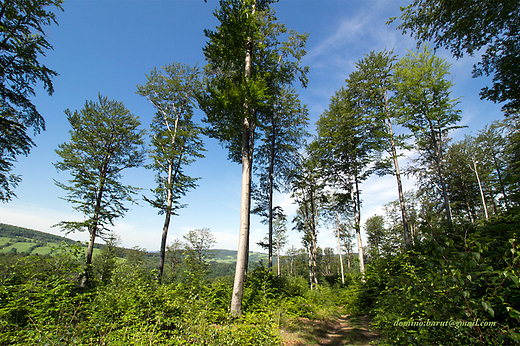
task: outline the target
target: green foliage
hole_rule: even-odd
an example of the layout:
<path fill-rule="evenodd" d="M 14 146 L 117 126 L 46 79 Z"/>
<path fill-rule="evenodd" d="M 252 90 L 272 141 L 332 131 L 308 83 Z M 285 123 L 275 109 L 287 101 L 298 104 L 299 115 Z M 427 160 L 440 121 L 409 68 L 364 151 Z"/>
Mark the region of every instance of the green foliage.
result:
<path fill-rule="evenodd" d="M 82 270 L 81 262 L 81 249 L 77 246 L 62 245 L 57 251 L 54 257 L 43 258 L 38 256 L 31 256 L 23 258 L 8 267 L 7 275 L 2 276 L 0 287 L 0 344 L 6 344 L 29 345 L 51 343 L 62 343 L 66 340 L 72 340 L 82 334 L 74 327 L 82 319 L 84 310 L 90 299 L 89 293 L 84 293 L 77 289 L 76 282 Z"/>
<path fill-rule="evenodd" d="M 139 95 L 146 97 L 157 110 L 152 122 L 150 136 L 151 142 L 150 157 L 154 162 L 146 167 L 157 172 L 156 178 L 157 188 L 152 190 L 154 194 L 154 199 L 145 198 L 153 207 L 158 208 L 160 213 L 168 211 L 175 215 L 175 211 L 183 206 L 177 201 L 191 189 L 196 187 L 195 181 L 199 178 L 193 178 L 185 174 L 184 169 L 197 158 L 205 157 L 200 153 L 204 150 L 200 137 L 201 129 L 192 120 L 196 94 L 200 88 L 199 69 L 178 63 L 163 66 L 163 70 L 154 69 L 147 77 L 147 83 L 143 85 L 137 85 Z"/>
<path fill-rule="evenodd" d="M 73 204 L 73 208 L 85 215 L 85 220 L 80 222 L 62 222 L 58 224 L 67 232 L 87 229 L 94 237 L 104 234 L 108 225 L 113 225 L 113 221 L 124 214 L 128 210 L 124 205 L 124 201 L 132 201 L 131 195 L 136 193 L 136 188 L 124 185 L 120 182 L 122 170 L 129 168 L 138 167 L 143 163 L 144 153 L 142 149 L 144 132 L 138 129 L 140 122 L 137 117 L 130 113 L 122 102 L 113 101 L 99 94 L 99 102 L 87 101 L 83 110 L 72 112 L 68 109 L 65 112 L 72 128 L 70 141 L 59 145 L 56 151 L 61 160 L 54 164 L 57 169 L 63 171 L 70 171 L 72 178 L 69 185 L 57 182 L 56 184 L 67 192 L 65 200 Z"/>
<path fill-rule="evenodd" d="M 0 261 L 0 344 L 32 345 L 37 344 L 64 345 L 232 345 L 281 345 L 280 327 L 300 318 L 323 319 L 337 312 L 338 306 L 346 301 L 345 290 L 338 287 L 319 286 L 311 292 L 307 280 L 301 277 L 277 277 L 262 265 L 250 271 L 245 286 L 243 316 L 234 320 L 229 317 L 229 304 L 232 292 L 232 280 L 223 278 L 209 282 L 198 274 L 189 272 L 190 266 L 185 267 L 184 280 L 174 284 L 158 284 L 154 274 L 146 271 L 145 257 L 140 249 L 133 249 L 134 255 L 112 268 L 110 275 L 96 281 L 88 288 L 81 288 L 79 284 L 84 268 L 81 247 L 63 244 L 52 257 L 29 256 L 13 261 Z M 94 271 L 99 273 L 104 267 L 103 262 L 94 262 Z M 111 255 L 107 253 L 106 258 L 111 259 Z"/>
<path fill-rule="evenodd" d="M 517 215 L 501 217 L 475 227 L 461 226 L 449 236 L 425 239 L 421 245 L 410 251 L 380 259 L 371 264 L 366 276 L 366 281 L 360 299 L 366 303 L 361 306 L 366 310 L 373 310 L 375 325 L 386 338 L 385 344 L 392 345 L 427 344 L 450 345 L 511 344 L 518 341 L 517 331 L 520 325 L 518 312 L 520 298 L 519 283 L 520 256 L 518 258 L 518 243 L 520 219 Z M 474 323 L 470 326 L 453 325 L 447 326 L 407 325 L 407 323 L 427 323 L 429 322 Z"/>
<path fill-rule="evenodd" d="M 465 52 L 471 56 L 482 48 L 486 48 L 482 56 L 482 61 L 474 66 L 473 77 L 493 75 L 493 86 L 483 88 L 480 94 L 482 98 L 487 98 L 495 102 L 507 102 L 502 109 L 506 112 L 516 112 L 520 107 L 520 102 L 516 68 L 519 64 L 518 29 L 520 22 L 520 4 L 515 0 L 459 2 L 455 3 L 436 0 L 414 0 L 410 5 L 401 8 L 402 13 L 400 17 L 402 23 L 397 27 L 405 33 L 409 31 L 418 40 L 419 44 L 426 41 L 433 41 L 437 47 L 443 46 L 451 50 L 454 57 L 461 58 Z"/>
<path fill-rule="evenodd" d="M 55 7 L 61 11 L 63 0 L 18 0 L 14 1 L 3 1 L 0 5 L 0 39 L 2 43 L 0 49 L 0 201 L 9 202 L 15 194 L 12 190 L 20 182 L 21 178 L 13 174 L 9 174 L 17 155 L 28 155 L 31 149 L 35 144 L 26 132 L 31 126 L 36 134 L 45 129 L 45 123 L 43 118 L 36 109 L 31 99 L 35 94 L 33 85 L 41 82 L 50 96 L 54 91 L 51 79 L 58 74 L 41 63 L 38 59 L 45 55 L 46 49 L 52 49 L 52 45 L 47 40 L 45 26 L 56 23 L 56 16 L 48 7 Z"/>

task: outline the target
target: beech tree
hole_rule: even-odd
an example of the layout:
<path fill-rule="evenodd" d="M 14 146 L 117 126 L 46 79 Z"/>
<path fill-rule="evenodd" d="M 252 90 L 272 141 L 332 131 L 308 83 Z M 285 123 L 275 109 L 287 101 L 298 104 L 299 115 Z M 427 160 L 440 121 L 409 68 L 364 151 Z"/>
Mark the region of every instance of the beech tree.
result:
<path fill-rule="evenodd" d="M 371 134 L 375 143 L 380 147 L 381 151 L 386 151 L 389 155 L 393 163 L 394 169 L 390 172 L 396 177 L 398 193 L 401 208 L 403 231 L 403 236 L 406 248 L 410 248 L 411 244 L 406 210 L 402 185 L 401 172 L 399 167 L 397 150 L 410 148 L 405 144 L 406 136 L 394 134 L 393 128 L 397 115 L 395 110 L 393 93 L 394 89 L 392 77 L 393 67 L 397 59 L 392 52 L 384 51 L 382 52 L 372 52 L 366 55 L 363 59 L 356 63 L 357 69 L 351 74 L 347 80 L 347 87 L 363 113 L 374 125 Z"/>
<path fill-rule="evenodd" d="M 492 1 L 482 0 L 457 2 L 436 0 L 415 0 L 409 5 L 401 8 L 402 13 L 399 19 L 403 22 L 398 27 L 404 34 L 408 32 L 418 40 L 418 46 L 426 41 L 433 41 L 436 47 L 445 47 L 451 50 L 454 57 L 461 58 L 466 53 L 471 56 L 481 49 L 485 49 L 481 62 L 474 66 L 473 77 L 493 75 L 493 86 L 483 88 L 480 94 L 482 98 L 486 98 L 495 102 L 506 102 L 503 109 L 507 114 L 513 114 L 520 109 L 520 86 L 518 82 L 518 67 L 520 63 L 519 29 L 520 25 L 520 3 L 516 0 L 502 0 Z M 397 18 L 390 18 L 391 22 Z"/>
<path fill-rule="evenodd" d="M 461 119 L 460 112 L 455 107 L 459 100 L 450 98 L 452 83 L 446 79 L 449 73 L 449 64 L 443 59 L 436 57 L 430 48 L 426 46 L 415 52 L 411 51 L 396 64 L 395 69 L 394 80 L 396 91 L 396 102 L 399 114 L 399 122 L 413 132 L 417 148 L 421 154 L 423 163 L 429 162 L 433 163 L 436 173 L 436 183 L 439 187 L 447 221 L 451 226 L 452 218 L 443 165 L 443 158 L 446 147 L 448 132 L 460 127 L 455 124 Z"/>
<path fill-rule="evenodd" d="M 234 285 L 231 306 L 231 315 L 236 316 L 241 315 L 243 290 L 249 244 L 250 204 L 254 146 L 259 126 L 268 123 L 269 111 L 282 85 L 290 85 L 297 77 L 305 86 L 307 69 L 300 66 L 300 61 L 304 54 L 305 36 L 287 30 L 284 25 L 277 22 L 274 13 L 270 8 L 271 0 L 221 0 L 219 9 L 214 12 L 221 25 L 215 31 L 206 30 L 205 33 L 209 40 L 203 50 L 207 62 L 206 71 L 206 85 L 199 99 L 199 103 L 206 116 L 204 120 L 209 126 L 206 133 L 224 144 L 229 151 L 229 157 L 235 162 L 242 163 L 242 184 L 239 241 Z M 287 35 L 287 41 L 280 42 L 280 35 Z"/>
<path fill-rule="evenodd" d="M 320 163 L 320 174 L 327 183 L 338 192 L 346 197 L 346 203 L 350 204 L 349 210 L 354 214 L 354 226 L 357 237 L 361 272 L 364 272 L 363 248 L 361 234 L 361 194 L 360 185 L 374 170 L 375 155 L 379 147 L 376 138 L 371 135 L 375 125 L 366 117 L 358 106 L 354 96 L 349 89 L 342 88 L 332 97 L 328 108 L 320 117 L 317 123 L 318 138 L 310 145 L 315 157 Z"/>
<path fill-rule="evenodd" d="M 45 120 L 37 110 L 31 99 L 35 94 L 34 85 L 41 81 L 48 94 L 52 95 L 54 90 L 52 80 L 57 74 L 39 61 L 40 56 L 45 56 L 45 50 L 52 49 L 45 32 L 45 27 L 53 23 L 57 24 L 55 15 L 50 8 L 62 9 L 63 0 L 13 0 L 0 2 L 0 201 L 8 202 L 15 196 L 13 189 L 22 179 L 18 176 L 10 173 L 17 155 L 28 155 L 35 144 L 27 132 L 32 128 L 35 134 L 45 129 Z"/>
<path fill-rule="evenodd" d="M 201 229 L 191 230 L 182 237 L 185 239 L 184 250 L 185 260 L 192 273 L 201 276 L 205 273 L 208 265 L 207 261 L 215 256 L 215 251 L 211 249 L 216 242 L 215 236 L 210 231 L 207 227 Z"/>
<path fill-rule="evenodd" d="M 151 125 L 151 143 L 150 158 L 154 161 L 146 167 L 152 169 L 157 172 L 156 177 L 157 187 L 151 190 L 154 194 L 154 198 L 143 197 L 146 201 L 159 210 L 159 214 L 164 214 L 165 218 L 162 232 L 158 276 L 159 283 L 164 272 L 167 237 L 171 216 L 176 215 L 176 211 L 185 206 L 178 201 L 190 190 L 196 187 L 195 183 L 197 179 L 185 174 L 184 169 L 197 158 L 205 157 L 200 153 L 204 150 L 201 135 L 201 129 L 192 120 L 195 103 L 195 95 L 200 89 L 199 73 L 197 68 L 193 68 L 179 63 L 175 63 L 164 67 L 162 72 L 155 69 L 147 76 L 148 82 L 144 85 L 138 85 L 137 93 L 147 98 L 153 105 L 157 111 Z"/>
<path fill-rule="evenodd" d="M 500 204 L 508 210 L 510 206 L 509 195 L 507 191 L 506 184 L 504 177 L 504 173 L 507 168 L 506 155 L 506 145 L 507 143 L 506 132 L 501 123 L 495 121 L 478 132 L 475 139 L 477 147 L 479 148 L 485 160 L 492 166 L 493 174 L 492 173 L 495 188 L 500 195 L 499 200 Z"/>
<path fill-rule="evenodd" d="M 308 249 L 309 275 L 309 280 L 311 289 L 318 285 L 317 270 L 317 243 L 318 221 L 320 214 L 320 206 L 325 200 L 325 196 L 323 192 L 323 183 L 320 179 L 317 162 L 314 158 L 310 157 L 300 159 L 299 164 L 295 169 L 291 177 L 292 189 L 292 196 L 298 206 L 295 218 L 292 220 L 295 224 L 294 228 L 303 234 L 302 239 L 302 243 Z"/>
<path fill-rule="evenodd" d="M 56 185 L 65 190 L 68 194 L 63 199 L 73 204 L 73 209 L 84 214 L 84 221 L 63 221 L 56 225 L 67 232 L 82 231 L 88 230 L 90 237 L 86 257 L 86 274 L 82 280 L 82 286 L 89 281 L 90 269 L 95 240 L 98 236 L 103 238 L 109 230 L 108 226 L 113 226 L 116 219 L 123 216 L 128 209 L 124 204 L 125 201 L 133 201 L 132 195 L 136 193 L 138 189 L 121 182 L 123 170 L 141 166 L 144 160 L 143 137 L 145 131 L 138 128 L 141 124 L 137 117 L 130 113 L 122 102 L 112 101 L 106 97 L 99 95 L 98 103 L 88 100 L 82 110 L 72 112 L 67 109 L 65 113 L 72 128 L 69 132 L 71 136 L 70 141 L 61 144 L 55 151 L 61 160 L 53 164 L 60 171 L 69 171 L 71 178 L 66 184 L 55 181 Z"/>
<path fill-rule="evenodd" d="M 277 96 L 273 106 L 270 110 L 269 122 L 263 127 L 264 136 L 258 149 L 257 161 L 259 166 L 257 170 L 260 180 L 253 192 L 252 197 L 256 201 L 256 205 L 252 212 L 263 217 L 268 226 L 268 239 L 267 246 L 269 257 L 269 268 L 272 268 L 273 256 L 273 223 L 275 206 L 273 206 L 274 191 L 283 192 L 290 190 L 289 181 L 290 172 L 294 169 L 298 159 L 300 149 L 307 134 L 306 129 L 308 125 L 308 112 L 306 107 L 301 105 L 295 90 L 281 90 L 281 93 Z"/>

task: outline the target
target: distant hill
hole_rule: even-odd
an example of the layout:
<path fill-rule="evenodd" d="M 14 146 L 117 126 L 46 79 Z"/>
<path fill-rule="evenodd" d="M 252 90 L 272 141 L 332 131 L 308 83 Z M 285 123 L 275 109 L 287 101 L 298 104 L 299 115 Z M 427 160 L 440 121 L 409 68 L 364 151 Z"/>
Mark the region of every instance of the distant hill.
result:
<path fill-rule="evenodd" d="M 76 244 L 78 242 L 63 236 L 59 236 L 44 232 L 0 223 L 0 253 L 7 253 L 11 252 L 16 253 L 35 254 L 44 255 L 52 253 L 52 248 L 58 247 L 61 242 L 66 242 L 70 244 Z M 216 256 L 212 261 L 225 264 L 232 264 L 236 262 L 237 250 L 215 249 Z M 262 253 L 250 252 L 249 262 L 254 263 L 262 260 L 267 261 L 269 255 Z M 95 244 L 94 256 L 105 246 L 102 244 Z M 159 257 L 159 252 L 149 252 L 147 257 Z M 80 245 L 85 246 L 82 242 Z"/>

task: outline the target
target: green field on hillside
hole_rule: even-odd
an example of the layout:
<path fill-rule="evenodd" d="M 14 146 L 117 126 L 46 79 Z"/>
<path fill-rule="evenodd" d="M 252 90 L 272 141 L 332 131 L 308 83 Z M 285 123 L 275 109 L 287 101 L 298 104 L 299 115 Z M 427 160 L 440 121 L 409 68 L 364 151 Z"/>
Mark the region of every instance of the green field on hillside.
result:
<path fill-rule="evenodd" d="M 0 253 L 23 253 L 33 255 L 47 255 L 52 254 L 53 250 L 59 247 L 62 242 L 70 244 L 79 244 L 84 247 L 86 252 L 86 245 L 82 243 L 66 238 L 43 232 L 15 226 L 0 223 Z M 218 263 L 233 264 L 236 262 L 237 250 L 215 249 L 215 258 L 211 260 Z M 265 264 L 268 260 L 268 255 L 263 253 L 249 252 L 249 263 L 255 263 L 262 260 Z M 159 261 L 159 252 L 148 252 L 146 257 L 150 257 L 152 262 Z M 98 255 L 104 246 L 103 244 L 96 244 L 94 250 L 94 256 Z"/>

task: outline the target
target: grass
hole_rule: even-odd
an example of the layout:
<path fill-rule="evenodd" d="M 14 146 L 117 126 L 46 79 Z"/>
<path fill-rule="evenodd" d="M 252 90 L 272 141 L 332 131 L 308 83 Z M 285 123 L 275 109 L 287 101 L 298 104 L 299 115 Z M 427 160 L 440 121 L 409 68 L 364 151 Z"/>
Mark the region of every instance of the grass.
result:
<path fill-rule="evenodd" d="M 19 253 L 23 252 L 26 253 L 34 246 L 38 244 L 37 242 L 33 242 L 28 238 L 24 238 L 28 241 L 24 242 L 19 240 L 21 239 L 17 237 L 13 238 L 5 237 L 0 237 L 0 253 L 7 253 L 11 252 L 13 248 Z M 59 243 L 50 242 L 46 242 L 44 246 L 40 246 L 33 248 L 29 254 L 34 255 L 47 255 L 52 253 L 54 249 L 59 247 Z M 102 251 L 99 249 L 94 247 L 93 256 L 97 255 Z M 4 246 L 8 244 L 11 245 Z M 86 246 L 85 249 L 86 252 Z"/>

